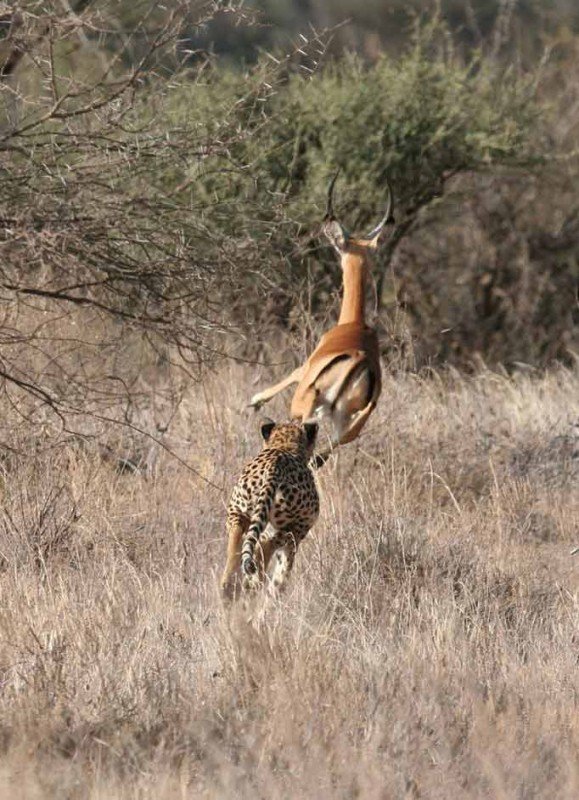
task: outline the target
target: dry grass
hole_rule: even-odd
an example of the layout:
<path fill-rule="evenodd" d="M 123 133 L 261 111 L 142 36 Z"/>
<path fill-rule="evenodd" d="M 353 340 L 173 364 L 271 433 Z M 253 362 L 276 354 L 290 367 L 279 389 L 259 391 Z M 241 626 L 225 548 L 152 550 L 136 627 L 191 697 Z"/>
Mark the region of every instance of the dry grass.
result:
<path fill-rule="evenodd" d="M 256 422 L 243 408 L 251 389 L 250 372 L 232 366 L 183 400 L 168 441 L 224 490 L 208 488 L 163 452 L 145 474 L 120 474 L 95 451 L 67 444 L 32 447 L 5 460 L 0 528 L 0 746 L 0 796 L 36 798 L 303 798 L 575 798 L 579 796 L 578 565 L 568 552 L 579 540 L 579 443 L 573 423 L 579 421 L 579 375 L 567 371 L 511 379 L 487 372 L 475 378 L 402 376 L 387 380 L 379 409 L 359 445 L 348 446 L 320 475 L 322 516 L 299 553 L 291 587 L 284 598 L 223 611 L 215 588 L 225 553 L 223 522 L 228 493 L 244 461 L 259 448 Z M 7 410 L 3 424 L 4 440 L 11 420 Z"/>

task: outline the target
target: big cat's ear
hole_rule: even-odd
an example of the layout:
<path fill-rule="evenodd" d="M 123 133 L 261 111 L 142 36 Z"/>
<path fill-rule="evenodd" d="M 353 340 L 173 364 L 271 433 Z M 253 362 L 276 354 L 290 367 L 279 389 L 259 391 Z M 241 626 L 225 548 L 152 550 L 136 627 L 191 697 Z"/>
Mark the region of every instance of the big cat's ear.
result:
<path fill-rule="evenodd" d="M 309 423 L 304 423 L 303 427 L 305 432 L 307 441 L 310 446 L 314 445 L 317 436 L 318 430 L 318 424 L 314 422 L 307 422 Z"/>
<path fill-rule="evenodd" d="M 269 418 L 263 418 L 260 429 L 262 437 L 267 442 L 269 438 L 276 423 Z"/>

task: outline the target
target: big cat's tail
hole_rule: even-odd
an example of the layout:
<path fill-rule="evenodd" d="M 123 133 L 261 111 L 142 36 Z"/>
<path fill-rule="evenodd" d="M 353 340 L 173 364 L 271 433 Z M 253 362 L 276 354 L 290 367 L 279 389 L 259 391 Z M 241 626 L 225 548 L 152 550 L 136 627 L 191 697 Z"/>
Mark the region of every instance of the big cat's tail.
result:
<path fill-rule="evenodd" d="M 268 523 L 273 499 L 273 494 L 266 493 L 258 499 L 255 510 L 252 516 L 250 525 L 244 540 L 241 553 L 241 563 L 242 571 L 245 576 L 251 576 L 255 574 L 257 570 L 255 558 L 255 548 L 261 535 L 265 529 Z"/>

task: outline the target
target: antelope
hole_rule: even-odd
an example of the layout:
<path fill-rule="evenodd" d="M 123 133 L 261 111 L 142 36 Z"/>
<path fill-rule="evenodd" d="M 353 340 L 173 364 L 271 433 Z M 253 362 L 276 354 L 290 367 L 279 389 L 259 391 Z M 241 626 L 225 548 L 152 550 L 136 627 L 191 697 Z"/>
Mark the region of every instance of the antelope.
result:
<path fill-rule="evenodd" d="M 375 407 L 381 391 L 381 375 L 377 332 L 365 322 L 365 286 L 370 252 L 376 250 L 382 232 L 387 223 L 394 223 L 392 194 L 388 181 L 386 213 L 376 227 L 363 237 L 352 237 L 336 218 L 333 206 L 333 193 L 338 172 L 329 185 L 322 230 L 340 257 L 343 279 L 343 294 L 338 323 L 325 333 L 307 361 L 278 383 L 253 396 L 249 405 L 257 409 L 291 385 L 297 383 L 291 406 L 291 417 L 302 422 L 310 421 L 314 418 L 329 418 L 331 425 L 331 448 L 350 442 L 357 437 Z M 316 458 L 318 466 L 324 463 L 331 450 Z"/>

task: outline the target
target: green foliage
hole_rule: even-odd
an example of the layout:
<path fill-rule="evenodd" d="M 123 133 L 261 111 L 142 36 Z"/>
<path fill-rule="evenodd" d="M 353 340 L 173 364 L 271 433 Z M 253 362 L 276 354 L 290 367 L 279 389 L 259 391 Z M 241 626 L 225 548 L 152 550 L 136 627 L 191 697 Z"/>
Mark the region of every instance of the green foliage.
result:
<path fill-rule="evenodd" d="M 397 59 L 384 55 L 371 67 L 353 55 L 332 63 L 312 77 L 298 67 L 269 90 L 263 90 L 264 63 L 245 75 L 231 70 L 214 70 L 203 84 L 187 85 L 175 91 L 162 125 L 187 126 L 200 141 L 228 138 L 231 145 L 161 179 L 185 185 L 207 228 L 223 240 L 247 243 L 236 251 L 240 286 L 258 271 L 271 291 L 285 296 L 284 314 L 296 298 L 296 292 L 307 275 L 314 309 L 323 307 L 340 283 L 334 256 L 316 236 L 323 214 L 328 181 L 339 167 L 341 172 L 337 188 L 337 208 L 347 227 L 360 231 L 376 222 L 382 212 L 388 178 L 394 190 L 398 227 L 381 254 L 379 289 L 399 241 L 413 228 L 421 210 L 443 193 L 446 179 L 452 174 L 500 165 L 528 165 L 534 160 L 533 139 L 538 114 L 532 76 L 521 76 L 513 70 L 502 71 L 480 55 L 466 65 L 451 48 L 445 27 L 437 20 L 419 31 L 407 52 Z M 248 297 L 244 293 L 243 313 L 247 315 Z M 259 297 L 255 296 L 258 314 L 263 307 Z"/>
<path fill-rule="evenodd" d="M 451 346 L 440 358 L 465 359 L 473 349 L 501 360 L 510 354 L 496 345 L 497 320 L 507 320 L 503 306 L 521 294 L 520 281 L 492 275 L 492 303 L 474 304 L 471 337 L 460 315 L 443 311 L 468 307 L 457 287 L 472 285 L 474 297 L 486 254 L 455 264 L 453 276 L 441 253 L 426 265 L 421 253 L 404 261 L 402 243 L 417 242 L 421 228 L 438 214 L 440 225 L 427 242 L 448 239 L 457 226 L 441 201 L 451 175 L 509 167 L 529 168 L 541 160 L 536 131 L 544 109 L 536 100 L 536 75 L 503 68 L 482 50 L 467 61 L 455 48 L 447 25 L 437 17 L 417 28 L 406 50 L 398 56 L 383 55 L 371 64 L 352 54 L 314 68 L 325 41 L 314 36 L 284 57 L 265 56 L 245 73 L 212 61 L 185 72 L 165 73 L 158 66 L 175 58 L 176 50 L 158 44 L 169 40 L 181 44 L 182 18 L 167 23 L 167 36 L 142 28 L 148 55 L 135 76 L 119 66 L 132 58 L 132 41 L 122 38 L 117 75 L 106 66 L 100 79 L 88 82 L 71 61 L 58 66 L 69 40 L 68 16 L 64 11 L 61 23 L 42 44 L 44 54 L 55 53 L 56 71 L 26 68 L 43 89 L 15 103 L 4 139 L 6 176 L 0 183 L 0 201 L 7 224 L 3 278 L 16 308 L 21 295 L 49 298 L 55 307 L 95 308 L 133 327 L 143 327 L 154 341 L 170 342 L 189 363 L 214 361 L 217 353 L 254 354 L 267 338 L 266 321 L 291 328 L 295 318 L 304 345 L 304 306 L 321 325 L 333 311 L 340 286 L 339 268 L 334 254 L 318 236 L 329 180 L 340 167 L 335 208 L 346 226 L 361 233 L 382 215 L 388 179 L 394 191 L 396 225 L 385 238 L 376 273 L 379 312 L 405 304 L 416 340 L 451 327 L 457 332 Z M 482 318 L 486 313 L 491 345 L 479 343 Z M 38 38 L 35 19 L 27 32 L 31 43 Z M 508 236 L 502 223 L 496 227 L 497 237 Z M 548 322 L 543 335 L 547 341 L 553 328 Z M 30 262 L 43 267 L 29 275 Z M 232 323 L 240 336 L 228 337 Z M 5 96 L 12 95 L 12 86 L 4 84 Z M 422 352 L 443 352 L 436 345 Z M 561 320 L 559 305 L 550 306 Z M 396 265 L 395 284 L 389 266 Z"/>
<path fill-rule="evenodd" d="M 192 166 L 196 196 L 236 202 L 241 191 L 246 201 L 259 202 L 259 197 L 282 194 L 290 217 L 309 226 L 323 202 L 329 176 L 340 166 L 343 184 L 351 191 L 343 207 L 355 225 L 366 224 L 381 208 L 386 175 L 394 187 L 398 204 L 408 209 L 437 195 L 446 174 L 496 164 L 529 162 L 529 140 L 537 114 L 531 81 L 508 72 L 501 74 L 480 60 L 464 67 L 452 54 L 432 53 L 430 37 L 424 37 L 400 61 L 384 56 L 370 68 L 353 56 L 331 65 L 313 79 L 294 74 L 263 102 L 260 115 L 242 101 L 248 92 L 248 76 L 232 72 L 215 72 L 206 85 L 183 89 L 176 100 L 180 115 L 197 127 L 203 126 L 209 139 L 225 109 L 239 103 L 230 124 L 250 132 L 238 141 L 229 153 L 234 178 L 223 162 L 210 159 Z"/>

